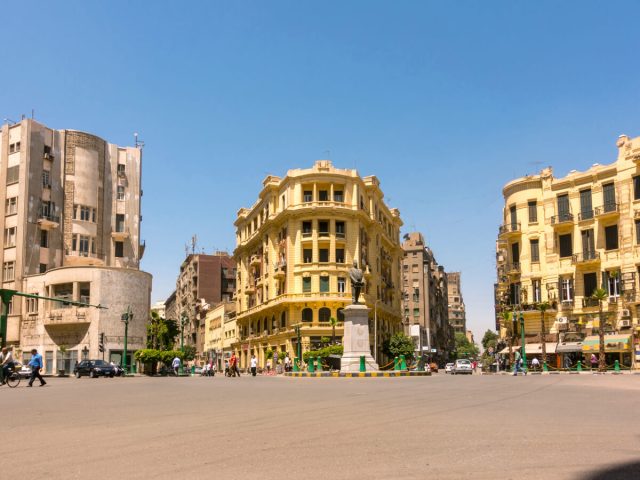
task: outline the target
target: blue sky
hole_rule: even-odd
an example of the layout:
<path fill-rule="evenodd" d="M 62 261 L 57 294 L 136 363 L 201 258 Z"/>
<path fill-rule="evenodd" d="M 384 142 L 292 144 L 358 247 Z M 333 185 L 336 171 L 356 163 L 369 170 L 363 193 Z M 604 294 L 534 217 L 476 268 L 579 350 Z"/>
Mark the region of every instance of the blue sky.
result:
<path fill-rule="evenodd" d="M 142 267 L 154 275 L 153 302 L 171 293 L 187 241 L 197 233 L 202 249 L 234 249 L 233 221 L 238 208 L 253 204 L 265 174 L 284 175 L 288 168 L 305 167 L 328 155 L 338 167 L 356 167 L 362 175 L 377 174 L 390 205 L 400 209 L 406 228 L 421 230 L 446 270 L 461 270 L 469 325 L 478 337 L 493 324 L 494 244 L 502 206 L 501 187 L 510 179 L 553 165 L 556 175 L 615 160 L 615 140 L 619 134 L 640 135 L 639 121 L 638 2 L 541 1 L 531 2 L 230 1 L 226 2 L 8 2 L 3 8 L 3 46 L 0 50 L 0 118 L 16 119 L 34 109 L 36 118 L 51 127 L 81 129 L 122 145 L 132 144 L 134 131 L 145 141 L 143 176 L 143 237 L 148 243 Z"/>

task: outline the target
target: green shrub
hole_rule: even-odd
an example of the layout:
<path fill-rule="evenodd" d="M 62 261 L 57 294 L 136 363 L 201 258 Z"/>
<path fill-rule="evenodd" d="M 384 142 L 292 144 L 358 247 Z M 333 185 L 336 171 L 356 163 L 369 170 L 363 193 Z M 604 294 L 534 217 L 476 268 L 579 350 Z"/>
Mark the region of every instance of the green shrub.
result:
<path fill-rule="evenodd" d="M 312 357 L 316 358 L 318 357 L 325 358 L 331 355 L 343 355 L 343 345 L 335 345 L 327 347 L 317 350 L 308 351 L 303 353 L 303 360 L 308 363 L 309 358 Z"/>

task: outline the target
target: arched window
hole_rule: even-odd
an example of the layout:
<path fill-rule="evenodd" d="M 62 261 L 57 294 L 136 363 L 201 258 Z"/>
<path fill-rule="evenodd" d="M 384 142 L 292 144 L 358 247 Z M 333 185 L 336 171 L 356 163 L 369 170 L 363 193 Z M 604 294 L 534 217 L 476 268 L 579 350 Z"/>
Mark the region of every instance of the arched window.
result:
<path fill-rule="evenodd" d="M 310 308 L 306 308 L 302 310 L 302 321 L 305 322 L 312 322 L 313 320 L 313 310 Z"/>
<path fill-rule="evenodd" d="M 286 311 L 284 311 L 281 313 L 280 322 L 280 327 L 282 328 L 286 328 Z"/>
<path fill-rule="evenodd" d="M 319 321 L 322 322 L 329 322 L 329 320 L 331 316 L 331 311 L 328 307 L 324 307 L 319 310 Z"/>
<path fill-rule="evenodd" d="M 343 308 L 338 308 L 336 314 L 337 312 L 337 320 L 340 322 L 344 322 L 344 317 Z"/>
<path fill-rule="evenodd" d="M 266 316 L 263 320 L 263 331 L 267 331 L 268 330 L 268 326 L 267 319 Z"/>

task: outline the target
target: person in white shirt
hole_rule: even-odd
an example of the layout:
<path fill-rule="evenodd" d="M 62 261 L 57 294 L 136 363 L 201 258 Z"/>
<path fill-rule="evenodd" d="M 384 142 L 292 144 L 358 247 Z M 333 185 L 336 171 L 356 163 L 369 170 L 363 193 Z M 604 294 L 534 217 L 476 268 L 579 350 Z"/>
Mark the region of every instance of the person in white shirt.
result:
<path fill-rule="evenodd" d="M 178 375 L 178 370 L 180 366 L 181 362 L 180 358 L 176 356 L 173 360 L 172 363 L 172 367 L 176 376 Z"/>
<path fill-rule="evenodd" d="M 532 368 L 532 369 L 537 370 L 539 369 L 540 365 L 539 361 L 537 357 L 534 357 L 531 362 Z"/>
<path fill-rule="evenodd" d="M 5 384 L 5 379 L 8 375 L 10 370 L 14 367 L 14 361 L 12 353 L 13 347 L 4 347 L 0 356 L 0 384 Z"/>
<path fill-rule="evenodd" d="M 291 371 L 290 370 L 290 359 L 288 355 L 286 355 L 284 360 L 285 372 Z"/>
<path fill-rule="evenodd" d="M 257 372 L 257 360 L 255 356 L 256 355 L 252 355 L 250 361 L 251 374 L 255 377 Z"/>

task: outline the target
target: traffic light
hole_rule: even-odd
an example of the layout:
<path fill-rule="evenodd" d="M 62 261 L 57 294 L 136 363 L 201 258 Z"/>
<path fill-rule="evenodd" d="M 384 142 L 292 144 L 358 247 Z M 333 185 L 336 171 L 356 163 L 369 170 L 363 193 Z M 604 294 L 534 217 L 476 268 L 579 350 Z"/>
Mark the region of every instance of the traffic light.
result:
<path fill-rule="evenodd" d="M 103 353 L 104 351 L 104 346 L 105 345 L 101 344 L 99 346 L 99 352 Z"/>

